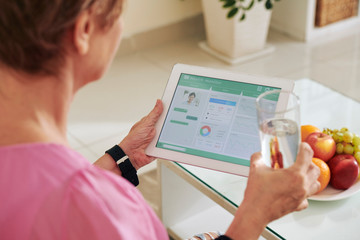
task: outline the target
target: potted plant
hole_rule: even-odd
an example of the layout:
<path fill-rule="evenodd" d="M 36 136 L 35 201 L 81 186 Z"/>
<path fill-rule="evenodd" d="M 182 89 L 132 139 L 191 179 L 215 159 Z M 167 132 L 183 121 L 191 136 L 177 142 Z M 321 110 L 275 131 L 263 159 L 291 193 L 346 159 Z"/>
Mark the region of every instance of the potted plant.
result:
<path fill-rule="evenodd" d="M 229 63 L 233 64 L 271 52 L 273 48 L 266 45 L 266 41 L 271 17 L 271 10 L 275 1 L 280 0 L 202 0 L 204 19 L 205 23 L 207 40 L 199 44 L 201 48 L 221 59 Z"/>

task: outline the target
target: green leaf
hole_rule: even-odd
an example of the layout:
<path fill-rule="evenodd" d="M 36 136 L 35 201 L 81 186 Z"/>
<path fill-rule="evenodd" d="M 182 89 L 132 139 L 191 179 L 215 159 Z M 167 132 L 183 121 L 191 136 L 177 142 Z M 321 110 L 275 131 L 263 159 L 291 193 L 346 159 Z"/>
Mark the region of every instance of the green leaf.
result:
<path fill-rule="evenodd" d="M 245 20 L 246 16 L 246 15 L 247 14 L 243 13 L 239 21 L 241 21 Z"/>
<path fill-rule="evenodd" d="M 253 0 L 252 0 L 248 6 L 249 7 L 244 8 L 244 10 L 250 10 L 253 6 L 255 1 Z"/>
<path fill-rule="evenodd" d="M 227 17 L 227 18 L 231 18 L 236 15 L 239 9 L 235 7 L 233 8 L 228 12 Z"/>
<path fill-rule="evenodd" d="M 266 9 L 272 9 L 273 8 L 273 4 L 272 4 L 271 0 L 266 0 L 266 1 L 265 5 Z"/>
<path fill-rule="evenodd" d="M 234 0 L 227 0 L 227 2 L 222 6 L 225 8 L 233 7 L 235 5 L 236 1 Z"/>

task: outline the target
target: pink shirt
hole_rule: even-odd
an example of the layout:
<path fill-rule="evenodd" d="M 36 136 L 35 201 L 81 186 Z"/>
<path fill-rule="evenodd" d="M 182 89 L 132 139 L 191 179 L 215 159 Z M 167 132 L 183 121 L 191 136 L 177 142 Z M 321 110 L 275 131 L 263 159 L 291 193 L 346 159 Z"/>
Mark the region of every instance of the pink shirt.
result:
<path fill-rule="evenodd" d="M 0 147 L 0 239 L 4 240 L 29 239 L 73 239 L 79 240 L 104 239 L 108 240 L 121 239 L 169 239 L 166 231 L 160 221 L 135 187 L 126 180 L 109 172 L 100 169 L 92 165 L 79 154 L 61 145 L 39 143 Z"/>

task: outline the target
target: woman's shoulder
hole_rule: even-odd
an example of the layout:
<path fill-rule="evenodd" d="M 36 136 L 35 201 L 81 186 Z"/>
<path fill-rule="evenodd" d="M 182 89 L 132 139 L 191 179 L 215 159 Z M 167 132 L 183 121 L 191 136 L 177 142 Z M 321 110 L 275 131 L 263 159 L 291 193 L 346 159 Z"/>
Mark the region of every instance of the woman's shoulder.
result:
<path fill-rule="evenodd" d="M 45 166 L 54 166 L 59 167 L 63 166 L 68 167 L 68 163 L 74 166 L 83 166 L 91 164 L 80 154 L 66 146 L 60 144 L 52 143 L 26 143 L 24 144 L 20 144 L 5 146 L 0 147 L 0 157 L 2 161 L 30 162 L 32 166 L 33 165 L 40 164 L 45 164 Z"/>
<path fill-rule="evenodd" d="M 98 168 L 94 166 L 91 166 L 78 171 L 60 187 L 54 190 L 49 196 L 43 205 L 42 210 L 38 213 L 52 216 L 61 215 L 53 224 L 64 225 L 67 230 L 65 234 L 76 236 L 80 239 L 90 239 L 101 232 L 101 239 L 115 239 L 115 236 L 122 236 L 127 239 L 164 239 L 160 238 L 147 237 L 152 236 L 164 236 L 165 231 L 160 221 L 152 210 L 147 204 L 138 190 L 126 180 L 110 172 Z M 43 216 L 39 219 L 50 219 Z M 91 229 L 91 231 L 86 231 L 86 229 Z"/>

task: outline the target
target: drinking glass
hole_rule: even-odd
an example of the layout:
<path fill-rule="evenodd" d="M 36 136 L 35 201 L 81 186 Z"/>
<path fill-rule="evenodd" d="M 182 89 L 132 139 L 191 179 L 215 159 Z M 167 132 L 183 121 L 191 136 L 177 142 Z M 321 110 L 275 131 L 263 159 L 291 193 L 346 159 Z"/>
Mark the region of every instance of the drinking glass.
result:
<path fill-rule="evenodd" d="M 301 141 L 300 134 L 300 102 L 298 97 L 293 92 L 277 90 L 271 90 L 273 91 L 268 91 L 258 96 L 256 103 L 259 131 L 260 133 L 261 149 L 262 157 L 267 165 L 275 169 L 286 168 L 292 165 L 295 161 L 297 154 L 299 145 Z"/>

